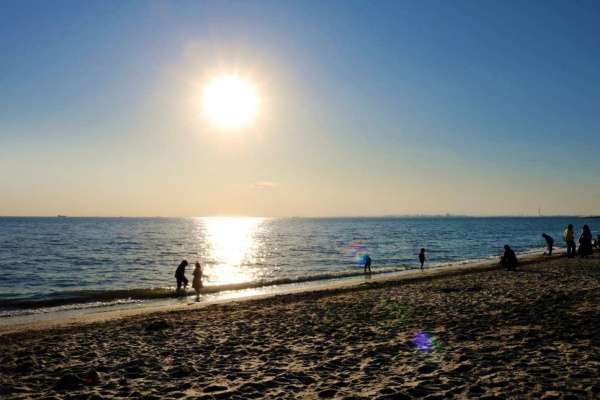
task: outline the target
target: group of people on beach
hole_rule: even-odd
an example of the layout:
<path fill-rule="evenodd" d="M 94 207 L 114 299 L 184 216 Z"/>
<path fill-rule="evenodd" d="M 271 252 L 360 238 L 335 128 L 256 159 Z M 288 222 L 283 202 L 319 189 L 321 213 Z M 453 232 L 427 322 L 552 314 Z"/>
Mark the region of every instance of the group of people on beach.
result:
<path fill-rule="evenodd" d="M 582 231 L 578 240 L 579 246 L 576 252 L 576 246 L 573 225 L 569 224 L 563 235 L 567 246 L 567 258 L 574 258 L 577 252 L 581 258 L 587 258 L 587 256 L 593 254 L 593 240 L 590 228 L 587 224 L 583 224 Z M 507 243 L 504 247 L 504 251 L 500 258 L 500 264 L 507 270 L 515 270 L 518 265 L 518 260 L 514 252 Z M 175 273 L 175 277 L 177 282 L 177 292 L 181 292 L 182 286 L 185 291 L 189 282 L 185 275 L 185 269 L 188 264 L 187 260 L 183 260 L 177 268 Z M 198 298 L 200 291 L 203 287 L 203 272 L 200 263 L 196 261 L 193 276 L 192 287 L 196 292 Z M 547 250 L 544 254 L 551 256 L 554 244 L 554 239 L 545 233 L 541 234 L 546 242 Z M 363 257 L 364 265 L 364 274 L 371 274 L 371 269 L 372 259 L 368 254 Z M 423 270 L 426 259 L 425 254 L 425 248 L 421 248 L 418 258 L 420 265 L 420 269 Z M 596 245 L 600 245 L 600 233 L 596 239 Z"/>
<path fill-rule="evenodd" d="M 364 266 L 364 275 L 368 275 L 372 273 L 371 268 L 372 259 L 369 255 L 365 255 L 363 258 Z M 425 252 L 425 248 L 421 248 L 420 252 L 418 255 L 421 270 L 423 270 L 424 266 L 424 262 L 426 261 Z"/>
<path fill-rule="evenodd" d="M 582 231 L 578 239 L 579 247 L 577 250 L 576 246 L 575 237 L 572 224 L 569 224 L 563 235 L 565 241 L 567 246 L 567 258 L 574 258 L 577 254 L 582 258 L 586 258 L 593 253 L 593 240 L 591 231 L 588 225 L 584 224 L 582 227 Z M 500 263 L 506 270 L 515 270 L 518 263 L 517 257 L 509 245 L 504 245 L 504 251 L 501 257 Z M 547 251 L 543 254 L 551 256 L 554 244 L 554 239 L 545 233 L 541 236 L 546 240 Z M 600 233 L 596 239 L 596 245 L 600 244 Z"/>
<path fill-rule="evenodd" d="M 372 273 L 371 268 L 372 259 L 369 255 L 365 255 L 363 258 L 364 264 L 364 274 L 367 275 Z M 424 266 L 424 262 L 426 261 L 425 254 L 425 248 L 421 248 L 421 250 L 418 256 L 419 261 L 421 264 L 421 270 L 423 270 Z"/>
<path fill-rule="evenodd" d="M 586 223 L 582 227 L 582 231 L 578 240 L 579 246 L 576 252 L 576 244 L 574 238 L 573 224 L 569 224 L 564 233 L 564 239 L 567 245 L 567 258 L 574 258 L 577 252 L 581 258 L 587 258 L 587 256 L 593 254 L 593 240 L 590 228 Z M 500 264 L 507 270 L 515 270 L 518 264 L 518 260 L 514 252 L 507 243 L 500 258 Z M 543 232 L 542 237 L 546 240 L 547 250 L 544 254 L 551 256 L 555 239 Z M 422 271 L 426 260 L 425 253 L 425 249 L 421 248 L 418 258 Z M 367 261 L 365 261 L 365 274 L 370 272 L 371 258 L 367 256 Z M 598 234 L 596 240 L 595 245 L 600 247 L 600 234 Z"/>
<path fill-rule="evenodd" d="M 593 254 L 593 241 L 591 231 L 588 225 L 584 224 L 578 241 L 579 245 L 577 252 L 582 258 L 587 258 L 587 256 Z M 500 264 L 507 270 L 515 270 L 518 264 L 518 260 L 514 251 L 507 243 L 500 258 Z M 573 225 L 570 223 L 564 233 L 564 239 L 567 245 L 567 258 L 574 258 L 576 254 L 576 244 L 574 238 Z M 541 235 L 545 239 L 548 251 L 543 254 L 550 256 L 552 253 L 554 243 L 554 239 L 545 233 Z M 426 259 L 425 254 L 425 248 L 421 248 L 418 258 L 420 265 L 420 269 L 423 270 Z M 371 258 L 366 255 L 365 260 L 364 274 L 371 274 Z M 596 239 L 597 246 L 600 246 L 600 233 Z"/>
<path fill-rule="evenodd" d="M 175 274 L 177 285 L 177 292 L 181 292 L 182 286 L 184 291 L 185 291 L 189 282 L 185 275 L 185 269 L 188 264 L 187 260 L 183 260 L 177 268 Z M 196 291 L 197 297 L 199 297 L 200 291 L 203 287 L 203 272 L 200 263 L 196 261 L 194 270 L 193 275 L 192 288 Z"/>
<path fill-rule="evenodd" d="M 582 227 L 582 231 L 578 239 L 579 247 L 580 248 L 576 249 L 575 237 L 572 224 L 569 224 L 563 236 L 567 246 L 567 258 L 574 258 L 576 254 L 579 254 L 581 258 L 587 258 L 587 256 L 593 254 L 593 240 L 591 231 L 588 225 L 584 224 Z M 553 238 L 543 232 L 542 236 L 545 239 L 548 251 L 543 254 L 551 256 L 554 243 Z M 597 244 L 600 240 L 600 233 L 596 240 Z"/>

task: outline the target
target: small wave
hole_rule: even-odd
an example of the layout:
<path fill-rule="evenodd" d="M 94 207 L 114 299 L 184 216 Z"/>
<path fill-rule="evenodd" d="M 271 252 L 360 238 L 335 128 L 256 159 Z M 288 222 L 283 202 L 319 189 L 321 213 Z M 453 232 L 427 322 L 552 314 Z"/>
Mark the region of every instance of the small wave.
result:
<path fill-rule="evenodd" d="M 547 247 L 545 246 L 543 247 L 533 248 L 527 249 L 517 252 L 517 255 L 521 254 L 522 255 L 527 255 L 541 253 L 545 252 L 547 249 Z M 562 247 L 560 246 L 556 246 L 556 245 L 552 247 L 555 249 L 559 249 Z"/>
<path fill-rule="evenodd" d="M 46 313 L 65 310 L 106 307 L 122 304 L 136 303 L 153 300 L 159 300 L 177 298 L 181 296 L 173 287 L 165 287 L 161 288 L 146 288 L 111 290 L 63 290 L 41 296 L 35 296 L 15 298 L 0 298 L 0 318 L 31 314 Z M 217 294 L 221 292 L 255 289 L 263 287 L 345 279 L 363 276 L 364 272 L 362 266 L 349 270 L 323 272 L 293 277 L 284 277 L 272 279 L 232 284 L 212 285 L 207 285 L 201 290 L 201 294 Z M 428 263 L 427 268 L 447 268 L 489 261 L 497 258 L 499 254 L 484 258 Z M 386 274 L 421 268 L 416 264 L 402 264 L 395 266 L 380 266 L 372 268 L 372 275 Z M 519 253 L 523 254 L 539 252 L 541 249 L 529 249 Z"/>
<path fill-rule="evenodd" d="M 76 304 L 80 304 L 82 308 L 89 307 L 97 307 L 97 303 L 104 307 L 108 303 L 119 301 L 140 301 L 154 299 L 168 298 L 177 296 L 172 289 L 159 289 L 143 289 L 115 290 L 97 291 L 91 290 L 63 291 L 46 295 L 41 298 L 36 298 L 0 299 L 0 308 L 9 311 L 13 311 L 25 309 L 46 308 L 52 308 Z"/>
<path fill-rule="evenodd" d="M 109 302 L 102 302 L 82 303 L 65 305 L 61 306 L 47 307 L 28 309 L 24 309 L 9 311 L 0 311 L 0 318 L 13 317 L 17 317 L 31 315 L 51 313 L 65 311 L 72 311 L 76 310 L 106 307 L 137 303 L 141 303 L 141 300 L 117 300 Z"/>
<path fill-rule="evenodd" d="M 0 317 L 6 317 L 24 314 L 17 313 L 37 313 L 50 312 L 64 309 L 105 307 L 118 304 L 175 298 L 181 296 L 171 287 L 166 288 L 148 288 L 98 291 L 98 290 L 75 290 L 51 293 L 40 298 L 35 297 L 0 299 L 0 313 Z M 362 268 L 361 269 L 332 272 L 326 272 L 301 276 L 232 284 L 206 286 L 202 289 L 201 294 L 214 294 L 227 291 L 237 291 L 272 286 L 350 278 L 364 275 Z M 405 266 L 397 267 L 381 267 L 373 270 L 373 275 L 403 271 L 411 267 Z"/>

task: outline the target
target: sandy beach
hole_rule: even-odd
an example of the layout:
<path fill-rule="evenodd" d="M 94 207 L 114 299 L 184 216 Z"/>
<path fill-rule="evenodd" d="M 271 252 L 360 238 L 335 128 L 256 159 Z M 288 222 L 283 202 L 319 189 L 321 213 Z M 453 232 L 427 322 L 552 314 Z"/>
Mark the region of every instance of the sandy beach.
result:
<path fill-rule="evenodd" d="M 437 272 L 425 272 L 415 277 L 382 281 L 370 280 L 355 286 L 274 296 L 265 298 L 159 312 L 136 312 L 84 317 L 48 325 L 3 327 L 0 331 L 0 397 L 7 399 L 116 398 L 172 399 L 188 398 L 215 399 L 285 398 L 396 399 L 428 398 L 487 399 L 543 398 L 552 399 L 600 398 L 600 256 L 596 254 L 587 259 L 568 259 L 563 255 L 531 257 L 515 272 L 506 272 L 494 264 Z"/>

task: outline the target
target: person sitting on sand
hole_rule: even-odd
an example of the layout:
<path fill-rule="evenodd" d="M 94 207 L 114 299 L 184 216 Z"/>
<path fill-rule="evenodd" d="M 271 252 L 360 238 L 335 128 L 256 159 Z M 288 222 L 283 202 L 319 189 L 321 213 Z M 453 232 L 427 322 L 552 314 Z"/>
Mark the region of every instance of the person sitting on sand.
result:
<path fill-rule="evenodd" d="M 369 275 L 371 272 L 371 261 L 372 261 L 369 255 L 365 255 L 364 262 L 365 260 L 364 269 L 364 273 L 367 274 L 367 268 Z"/>
<path fill-rule="evenodd" d="M 425 253 L 425 249 L 423 248 L 421 248 L 421 250 L 418 256 L 418 258 L 421 264 L 421 270 L 423 270 L 424 263 L 426 260 Z"/>
<path fill-rule="evenodd" d="M 507 270 L 516 270 L 516 266 L 518 265 L 518 261 L 516 256 L 514 252 L 509 246 L 510 245 L 504 245 L 504 252 L 502 256 L 501 257 L 500 264 Z"/>
<path fill-rule="evenodd" d="M 185 276 L 185 269 L 188 264 L 187 260 L 183 260 L 177 268 L 175 274 L 175 275 L 177 282 L 177 291 L 179 291 L 183 285 L 184 290 L 186 289 L 189 281 L 188 280 Z"/>
<path fill-rule="evenodd" d="M 549 257 L 552 253 L 553 246 L 554 242 L 553 238 L 548 235 L 544 233 L 542 235 L 546 241 L 547 246 L 548 250 L 547 254 Z"/>
<path fill-rule="evenodd" d="M 194 278 L 193 279 L 192 286 L 195 290 L 197 295 L 197 299 L 199 299 L 200 289 L 204 288 L 203 287 L 202 279 L 203 271 L 202 271 L 200 263 L 197 261 L 195 264 L 195 269 L 193 273 Z"/>

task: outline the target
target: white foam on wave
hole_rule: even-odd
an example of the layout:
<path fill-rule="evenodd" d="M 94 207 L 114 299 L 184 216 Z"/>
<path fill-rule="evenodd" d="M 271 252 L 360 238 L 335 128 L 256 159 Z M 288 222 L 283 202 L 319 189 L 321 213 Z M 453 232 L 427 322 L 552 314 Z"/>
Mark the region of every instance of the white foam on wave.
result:
<path fill-rule="evenodd" d="M 0 318 L 6 318 L 40 314 L 44 314 L 61 312 L 79 310 L 91 309 L 131 304 L 143 303 L 144 301 L 140 300 L 124 299 L 117 300 L 106 302 L 78 303 L 59 306 L 16 310 L 0 312 Z"/>

